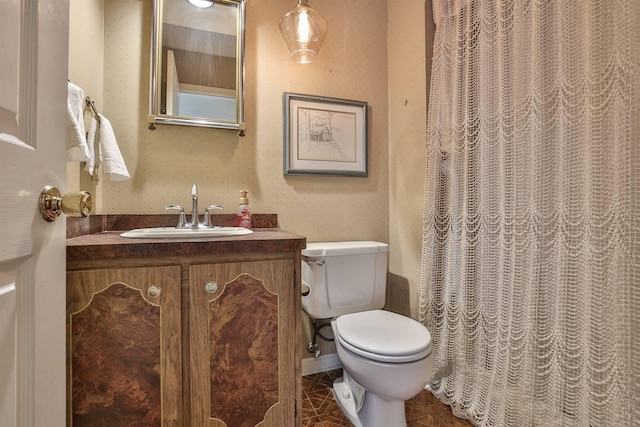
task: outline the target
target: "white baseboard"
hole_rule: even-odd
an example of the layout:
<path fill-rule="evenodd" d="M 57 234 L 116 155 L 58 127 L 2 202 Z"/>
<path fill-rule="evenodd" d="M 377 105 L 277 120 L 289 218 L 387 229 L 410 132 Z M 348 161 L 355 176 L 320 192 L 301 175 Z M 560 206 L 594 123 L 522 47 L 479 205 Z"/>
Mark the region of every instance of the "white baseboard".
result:
<path fill-rule="evenodd" d="M 302 359 L 302 374 L 303 376 L 332 370 L 342 368 L 342 365 L 337 354 L 338 353 L 329 353 L 331 354 L 322 355 L 318 358 L 310 357 Z"/>

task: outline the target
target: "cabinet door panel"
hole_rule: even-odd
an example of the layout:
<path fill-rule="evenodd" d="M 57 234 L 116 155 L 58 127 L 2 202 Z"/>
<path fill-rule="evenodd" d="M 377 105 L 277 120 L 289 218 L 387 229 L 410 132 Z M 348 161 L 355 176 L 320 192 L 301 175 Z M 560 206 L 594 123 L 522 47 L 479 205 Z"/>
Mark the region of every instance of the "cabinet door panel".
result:
<path fill-rule="evenodd" d="M 75 271 L 67 273 L 67 313 L 69 425 L 117 426 L 152 425 L 177 425 L 181 419 L 180 266 L 166 267 Z"/>
<path fill-rule="evenodd" d="M 190 318 L 191 410 L 192 424 L 200 426 L 255 426 L 262 422 L 264 426 L 294 426 L 295 381 L 294 358 L 295 340 L 293 260 L 276 260 L 241 263 L 223 263 L 190 266 Z"/>

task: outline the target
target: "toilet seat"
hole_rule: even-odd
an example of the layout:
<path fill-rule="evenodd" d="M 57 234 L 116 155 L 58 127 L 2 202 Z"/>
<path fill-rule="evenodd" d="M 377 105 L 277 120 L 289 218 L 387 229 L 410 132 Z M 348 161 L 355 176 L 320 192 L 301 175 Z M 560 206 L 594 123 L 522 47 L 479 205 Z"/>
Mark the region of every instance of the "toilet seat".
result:
<path fill-rule="evenodd" d="M 419 360 L 428 356 L 431 352 L 432 345 L 430 333 L 423 325 L 411 318 L 384 310 L 372 310 L 339 316 L 335 322 L 336 326 L 334 333 L 344 348 L 358 355 L 372 360 L 389 363 L 404 363 Z"/>

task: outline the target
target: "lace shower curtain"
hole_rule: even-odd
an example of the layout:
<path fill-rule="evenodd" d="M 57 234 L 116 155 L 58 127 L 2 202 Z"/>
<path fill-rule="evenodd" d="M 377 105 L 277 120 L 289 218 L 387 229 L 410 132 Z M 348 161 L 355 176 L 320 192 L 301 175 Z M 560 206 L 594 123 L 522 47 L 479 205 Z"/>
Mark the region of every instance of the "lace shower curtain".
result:
<path fill-rule="evenodd" d="M 431 391 L 458 413 L 480 426 L 638 426 L 640 422 L 640 355 L 639 184 L 640 154 L 640 0 L 432 0 L 436 26 L 429 110 L 420 319 L 432 332 L 435 355 Z"/>

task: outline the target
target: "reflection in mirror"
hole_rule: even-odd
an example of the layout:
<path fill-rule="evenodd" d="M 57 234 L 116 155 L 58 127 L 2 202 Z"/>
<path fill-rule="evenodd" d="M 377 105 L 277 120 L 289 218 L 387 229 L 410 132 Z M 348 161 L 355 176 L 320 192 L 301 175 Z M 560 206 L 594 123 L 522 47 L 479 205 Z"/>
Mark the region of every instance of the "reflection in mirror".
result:
<path fill-rule="evenodd" d="M 151 64 L 150 128 L 155 128 L 154 123 L 164 123 L 244 130 L 243 102 L 245 0 L 215 0 L 213 7 L 202 8 L 195 6 L 186 0 L 154 0 L 154 19 Z"/>

